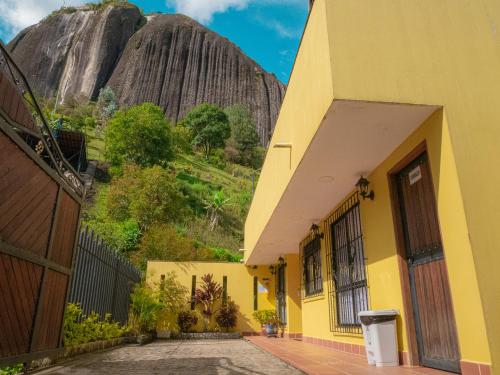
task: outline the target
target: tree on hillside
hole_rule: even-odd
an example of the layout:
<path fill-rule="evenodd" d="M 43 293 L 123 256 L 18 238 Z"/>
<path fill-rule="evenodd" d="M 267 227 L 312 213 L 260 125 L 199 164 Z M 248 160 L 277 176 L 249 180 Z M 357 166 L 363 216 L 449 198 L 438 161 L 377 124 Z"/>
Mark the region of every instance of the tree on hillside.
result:
<path fill-rule="evenodd" d="M 226 197 L 223 190 L 219 190 L 213 194 L 211 201 L 206 201 L 206 205 L 205 208 L 209 217 L 209 228 L 211 232 L 218 226 L 221 214 L 224 212 L 224 208 L 230 199 Z"/>
<path fill-rule="evenodd" d="M 182 122 L 182 124 L 191 130 L 193 136 L 192 143 L 194 146 L 203 148 L 207 160 L 214 148 L 221 148 L 225 147 L 225 141 L 231 136 L 231 130 L 227 116 L 222 109 L 215 105 L 207 104 L 202 104 L 192 109 L 185 117 Z"/>
<path fill-rule="evenodd" d="M 226 160 L 256 169 L 261 168 L 265 154 L 265 149 L 260 144 L 260 138 L 257 132 L 256 126 L 251 113 L 247 107 L 240 104 L 225 108 L 225 112 L 229 120 L 231 128 L 231 137 L 226 144 L 225 153 Z"/>
<path fill-rule="evenodd" d="M 110 118 L 111 119 L 117 110 L 118 106 L 115 95 L 112 89 L 108 86 L 100 89 L 98 98 L 96 103 L 95 110 L 95 115 L 99 122 L 100 130 L 104 129 L 104 128 Z"/>
<path fill-rule="evenodd" d="M 132 165 L 127 165 L 124 169 L 123 176 L 114 179 L 110 188 L 107 205 L 108 214 L 112 219 L 122 221 L 131 218 L 137 222 L 142 230 L 146 230 L 155 223 L 176 222 L 183 222 L 189 214 L 186 206 L 185 197 L 180 191 L 179 185 L 174 174 L 167 170 L 158 166 L 142 169 Z"/>
<path fill-rule="evenodd" d="M 106 150 L 105 154 L 108 161 L 115 167 L 120 167 L 125 163 L 132 163 L 142 167 L 147 167 L 155 165 L 165 165 L 167 161 L 171 160 L 173 156 L 171 144 L 171 132 L 170 125 L 167 121 L 161 108 L 151 103 L 145 103 L 140 105 L 131 107 L 128 109 L 118 111 L 108 123 L 105 134 L 106 144 Z"/>
<path fill-rule="evenodd" d="M 244 165 L 253 166 L 252 161 L 254 158 L 255 151 L 260 141 L 259 136 L 256 130 L 256 126 L 251 114 L 247 107 L 241 104 L 237 104 L 226 108 L 225 112 L 228 118 L 231 128 L 231 136 L 232 146 L 237 150 L 237 162 Z"/>

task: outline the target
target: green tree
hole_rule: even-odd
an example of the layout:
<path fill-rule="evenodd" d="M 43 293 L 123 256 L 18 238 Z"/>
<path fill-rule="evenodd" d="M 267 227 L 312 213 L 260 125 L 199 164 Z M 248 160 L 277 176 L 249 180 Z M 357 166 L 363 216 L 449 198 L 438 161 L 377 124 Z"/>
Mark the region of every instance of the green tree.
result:
<path fill-rule="evenodd" d="M 143 167 L 147 167 L 155 165 L 165 165 L 167 161 L 171 160 L 173 156 L 171 144 L 170 124 L 166 120 L 161 108 L 150 103 L 145 103 L 140 105 L 131 107 L 128 109 L 118 111 L 108 123 L 105 133 L 106 147 L 105 155 L 108 161 L 115 167 L 120 167 L 125 163 L 133 163 Z"/>
<path fill-rule="evenodd" d="M 142 230 L 146 230 L 154 223 L 159 223 L 179 221 L 184 221 L 189 213 L 186 208 L 185 198 L 179 189 L 179 185 L 173 173 L 159 166 L 142 169 L 134 165 L 126 165 L 122 176 L 114 179 L 110 188 L 107 205 L 108 214 L 112 219 L 121 221 L 131 218 L 137 222 Z"/>
<path fill-rule="evenodd" d="M 100 121 L 105 123 L 112 118 L 116 111 L 117 111 L 118 107 L 115 95 L 112 89 L 108 86 L 100 89 L 99 95 L 97 101 L 95 110 L 96 116 Z"/>
<path fill-rule="evenodd" d="M 218 226 L 221 214 L 224 212 L 224 208 L 230 199 L 226 197 L 223 190 L 219 190 L 213 194 L 212 199 L 206 202 L 205 208 L 209 217 L 209 228 L 212 232 Z"/>
<path fill-rule="evenodd" d="M 254 121 L 250 112 L 246 106 L 240 104 L 225 108 L 225 112 L 228 118 L 231 128 L 231 140 L 228 142 L 230 150 L 227 150 L 226 154 L 231 154 L 231 148 L 237 152 L 233 152 L 232 157 L 233 161 L 243 165 L 254 167 L 257 150 L 260 140 Z"/>
<path fill-rule="evenodd" d="M 231 130 L 227 116 L 221 108 L 215 105 L 207 104 L 201 104 L 190 111 L 185 117 L 181 123 L 189 129 L 190 129 L 193 135 L 192 144 L 196 147 L 202 148 L 207 159 L 214 148 L 224 148 L 226 140 L 231 136 Z"/>

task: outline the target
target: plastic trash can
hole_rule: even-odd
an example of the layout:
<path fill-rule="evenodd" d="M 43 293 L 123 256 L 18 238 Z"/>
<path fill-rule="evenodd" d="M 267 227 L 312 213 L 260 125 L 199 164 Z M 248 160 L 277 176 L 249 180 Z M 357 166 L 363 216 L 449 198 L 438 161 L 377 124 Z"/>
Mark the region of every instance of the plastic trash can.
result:
<path fill-rule="evenodd" d="M 396 323 L 396 317 L 400 313 L 396 310 L 374 310 L 372 311 L 363 311 L 358 314 L 361 320 L 363 333 L 365 341 L 366 351 L 369 364 L 379 367 L 397 366 L 399 365 Z"/>

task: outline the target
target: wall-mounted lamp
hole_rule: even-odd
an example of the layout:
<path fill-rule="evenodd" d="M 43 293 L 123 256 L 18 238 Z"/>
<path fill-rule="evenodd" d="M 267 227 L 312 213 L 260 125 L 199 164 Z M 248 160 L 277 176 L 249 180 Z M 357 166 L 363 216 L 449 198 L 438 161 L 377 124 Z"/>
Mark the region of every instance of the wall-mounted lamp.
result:
<path fill-rule="evenodd" d="M 370 184 L 369 180 L 368 180 L 362 176 L 361 176 L 356 185 L 359 191 L 359 193 L 363 199 L 369 198 L 370 200 L 374 200 L 375 194 L 373 190 L 369 190 L 369 184 Z"/>
<path fill-rule="evenodd" d="M 271 274 L 271 275 L 275 275 L 276 273 L 276 267 L 274 265 L 270 265 L 272 266 L 269 266 L 269 270 Z"/>
<path fill-rule="evenodd" d="M 284 258 L 280 256 L 278 260 L 278 266 L 281 267 L 286 266 L 286 263 Z"/>
<path fill-rule="evenodd" d="M 321 232 L 320 227 L 316 224 L 313 223 L 310 229 L 311 236 L 314 238 L 320 237 L 318 238 L 324 238 L 324 233 Z"/>

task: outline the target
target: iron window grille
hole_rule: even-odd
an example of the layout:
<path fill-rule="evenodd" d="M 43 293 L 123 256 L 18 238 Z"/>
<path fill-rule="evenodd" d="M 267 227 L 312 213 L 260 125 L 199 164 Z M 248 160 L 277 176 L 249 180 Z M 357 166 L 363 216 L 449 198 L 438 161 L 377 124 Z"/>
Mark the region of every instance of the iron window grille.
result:
<path fill-rule="evenodd" d="M 362 333 L 358 312 L 369 309 L 363 238 L 360 215 L 359 197 L 356 193 L 351 196 L 328 218 L 327 225 L 330 229 L 326 234 L 327 256 L 327 265 L 329 285 L 330 327 L 332 331 L 357 334 Z"/>
<path fill-rule="evenodd" d="M 302 260 L 301 260 L 303 276 L 303 292 L 305 297 L 309 297 L 323 293 L 323 286 L 321 258 L 321 239 L 318 237 L 305 239 L 305 244 L 302 248 Z"/>
<path fill-rule="evenodd" d="M 280 321 L 283 325 L 287 325 L 286 308 L 286 297 L 285 274 L 285 265 L 281 265 L 277 267 L 276 278 L 276 304 L 277 314 Z"/>

